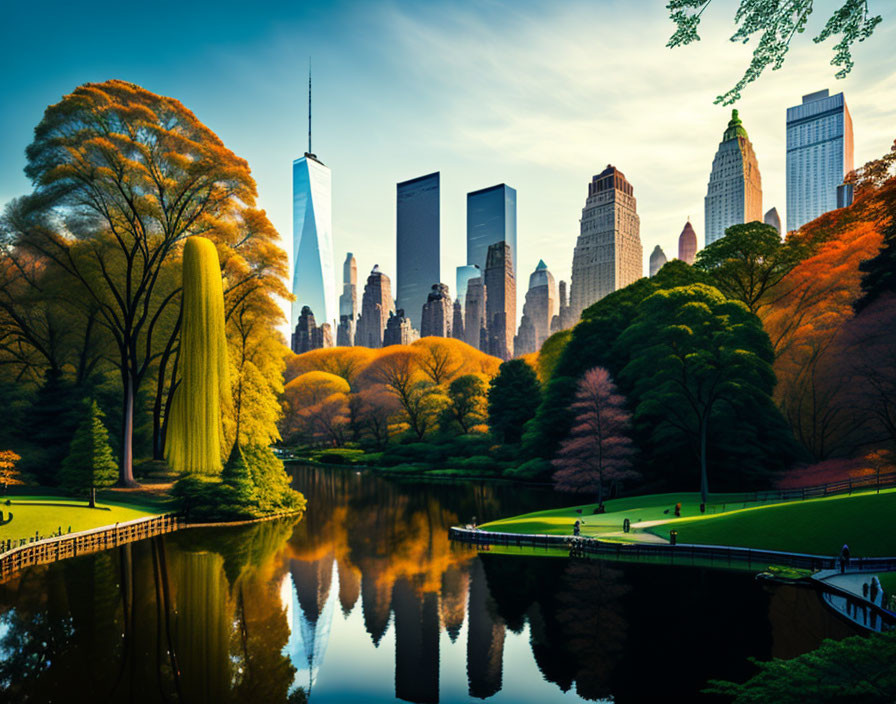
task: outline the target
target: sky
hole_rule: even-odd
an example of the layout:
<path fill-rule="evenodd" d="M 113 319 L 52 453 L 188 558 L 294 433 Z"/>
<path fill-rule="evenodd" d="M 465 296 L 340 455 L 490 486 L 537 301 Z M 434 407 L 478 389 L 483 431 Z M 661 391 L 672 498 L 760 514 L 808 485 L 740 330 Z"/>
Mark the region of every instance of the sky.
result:
<path fill-rule="evenodd" d="M 689 216 L 703 246 L 703 200 L 714 155 L 731 112 L 712 100 L 734 84 L 749 62 L 753 46 L 731 43 L 735 0 L 715 0 L 705 13 L 697 45 L 671 50 L 664 46 L 673 29 L 661 0 L 425 2 L 233 2 L 229 0 L 57 3 L 40 0 L 5 4 L 0 15 L 0 73 L 5 93 L 0 108 L 0 205 L 31 190 L 23 173 L 24 151 L 45 108 L 82 83 L 120 78 L 181 100 L 238 155 L 247 159 L 258 185 L 259 201 L 292 251 L 291 163 L 307 149 L 307 69 L 311 57 L 314 89 L 313 151 L 332 169 L 334 252 L 337 277 L 347 250 L 357 257 L 360 284 L 375 263 L 395 279 L 395 183 L 434 171 L 442 172 L 442 280 L 455 292 L 455 267 L 465 263 L 466 193 L 502 182 L 518 191 L 518 307 L 521 311 L 529 274 L 542 258 L 558 280 L 568 280 L 588 181 L 611 163 L 634 185 L 646 274 L 649 254 L 658 243 L 671 259 L 677 251 L 677 237 Z M 767 72 L 746 90 L 737 106 L 757 155 L 762 176 L 763 210 L 775 206 L 785 222 L 785 111 L 805 94 L 826 88 L 844 92 L 854 123 L 856 166 L 887 152 L 896 135 L 896 4 L 871 0 L 870 8 L 884 16 L 873 37 L 854 49 L 855 69 L 845 80 L 834 79 L 832 40 L 816 46 L 811 40 L 841 1 L 820 0 L 804 35 L 798 36 L 781 71 Z"/>

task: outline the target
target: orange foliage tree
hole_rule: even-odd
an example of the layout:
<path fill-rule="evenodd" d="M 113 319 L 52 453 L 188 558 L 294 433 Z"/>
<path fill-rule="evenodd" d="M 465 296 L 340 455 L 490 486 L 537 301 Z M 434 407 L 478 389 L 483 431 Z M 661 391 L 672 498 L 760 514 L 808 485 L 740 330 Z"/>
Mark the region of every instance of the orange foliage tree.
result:
<path fill-rule="evenodd" d="M 18 454 L 10 450 L 0 450 L 0 481 L 2 481 L 3 487 L 5 492 L 7 486 L 11 484 L 19 484 L 23 483 L 19 478 L 16 468 L 16 464 L 21 458 Z"/>

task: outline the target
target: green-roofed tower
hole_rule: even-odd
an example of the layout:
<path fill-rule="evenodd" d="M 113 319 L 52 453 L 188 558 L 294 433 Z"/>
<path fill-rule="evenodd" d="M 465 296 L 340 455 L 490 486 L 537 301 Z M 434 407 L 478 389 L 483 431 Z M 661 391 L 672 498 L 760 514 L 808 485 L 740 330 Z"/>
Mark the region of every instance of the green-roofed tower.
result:
<path fill-rule="evenodd" d="M 734 109 L 714 159 L 705 200 L 705 244 L 709 244 L 724 236 L 726 228 L 736 224 L 762 220 L 762 194 L 760 173 L 755 153 L 737 110 Z"/>

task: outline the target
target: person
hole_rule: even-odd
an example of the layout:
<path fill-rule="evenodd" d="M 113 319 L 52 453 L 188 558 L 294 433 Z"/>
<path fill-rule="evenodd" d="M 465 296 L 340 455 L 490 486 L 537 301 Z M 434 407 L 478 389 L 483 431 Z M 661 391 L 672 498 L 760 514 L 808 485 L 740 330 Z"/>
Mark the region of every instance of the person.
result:
<path fill-rule="evenodd" d="M 579 536 L 580 534 L 580 521 L 576 520 L 574 524 L 573 531 L 574 536 Z"/>
<path fill-rule="evenodd" d="M 679 501 L 675 506 L 675 510 L 674 514 L 677 518 L 681 516 L 681 504 Z"/>
<path fill-rule="evenodd" d="M 880 584 L 878 579 L 875 574 L 872 578 L 870 586 L 869 595 L 870 600 L 872 603 L 876 603 L 878 595 L 880 588 Z"/>
<path fill-rule="evenodd" d="M 840 551 L 839 560 L 840 571 L 841 573 L 845 572 L 845 569 L 849 566 L 850 554 L 849 548 L 847 544 L 844 544 Z"/>
<path fill-rule="evenodd" d="M 471 527 L 475 529 L 477 526 L 476 520 L 476 516 L 474 514 L 471 519 Z"/>

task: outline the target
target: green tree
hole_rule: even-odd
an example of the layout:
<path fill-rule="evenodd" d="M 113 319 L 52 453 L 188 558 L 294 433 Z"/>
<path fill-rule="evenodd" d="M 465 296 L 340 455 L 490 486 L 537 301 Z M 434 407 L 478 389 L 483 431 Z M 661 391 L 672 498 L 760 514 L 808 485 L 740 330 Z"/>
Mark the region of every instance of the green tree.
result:
<path fill-rule="evenodd" d="M 741 98 L 741 91 L 750 83 L 758 79 L 769 65 L 774 70 L 781 69 L 794 36 L 803 33 L 814 7 L 814 0 L 741 0 L 735 15 L 737 29 L 731 37 L 732 42 L 747 43 L 755 35 L 760 35 L 751 62 L 743 76 L 732 89 L 714 99 L 714 103 L 731 104 Z M 819 43 L 837 35 L 841 39 L 834 47 L 834 57 L 830 64 L 840 67 L 835 78 L 845 78 L 854 66 L 851 50 L 853 43 L 863 41 L 871 36 L 881 17 L 869 15 L 868 0 L 842 0 L 839 8 L 830 16 L 821 32 L 812 41 Z M 699 40 L 698 29 L 702 15 L 713 0 L 669 0 L 667 8 L 676 27 L 666 46 L 670 48 L 686 45 Z"/>
<path fill-rule="evenodd" d="M 711 243 L 699 252 L 694 266 L 708 275 L 713 284 L 727 297 L 744 303 L 752 313 L 758 313 L 761 308 L 773 304 L 786 293 L 782 284 L 787 276 L 806 254 L 806 246 L 792 238 L 782 243 L 780 235 L 774 227 L 757 222 L 734 225 L 726 229 L 725 236 Z"/>
<path fill-rule="evenodd" d="M 521 360 L 511 360 L 501 364 L 498 374 L 491 382 L 488 394 L 488 420 L 491 431 L 502 443 L 518 443 L 522 440 L 523 425 L 534 417 L 540 401 L 541 393 L 536 375 L 530 365 Z"/>
<path fill-rule="evenodd" d="M 659 444 L 676 435 L 686 438 L 700 461 L 701 500 L 706 503 L 708 491 L 707 450 L 710 433 L 720 429 L 716 424 L 731 409 L 743 416 L 774 411 L 770 398 L 775 382 L 771 344 L 758 318 L 741 303 L 728 300 L 716 289 L 702 284 L 658 291 L 639 304 L 637 317 L 619 340 L 629 360 L 621 374 L 632 389 L 636 401 L 635 420 L 651 428 L 653 441 Z"/>
<path fill-rule="evenodd" d="M 443 413 L 447 420 L 458 425 L 464 434 L 469 432 L 471 428 L 486 421 L 487 417 L 486 408 L 486 399 L 487 389 L 486 384 L 480 376 L 473 374 L 468 374 L 456 378 L 449 384 L 447 395 L 449 402 L 444 409 Z"/>
<path fill-rule="evenodd" d="M 113 485 L 118 477 L 118 467 L 109 444 L 109 433 L 102 421 L 104 415 L 95 401 L 90 401 L 86 408 L 87 414 L 75 432 L 71 442 L 69 453 L 62 465 L 60 473 L 61 484 L 68 490 L 81 494 L 85 493 L 89 494 L 89 507 L 94 508 L 96 504 L 96 489 Z"/>
<path fill-rule="evenodd" d="M 769 701 L 778 704 L 800 704 L 807 701 L 831 704 L 853 702 L 867 704 L 889 704 L 896 700 L 896 633 L 892 633 L 855 636 L 838 641 L 827 639 L 817 649 L 788 660 L 777 659 L 767 662 L 754 662 L 759 668 L 759 672 L 743 684 L 711 680 L 707 693 L 718 694 L 733 698 L 733 704 L 764 704 Z"/>

